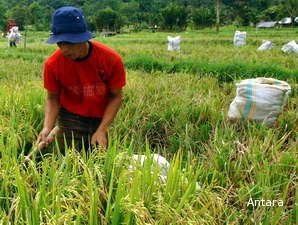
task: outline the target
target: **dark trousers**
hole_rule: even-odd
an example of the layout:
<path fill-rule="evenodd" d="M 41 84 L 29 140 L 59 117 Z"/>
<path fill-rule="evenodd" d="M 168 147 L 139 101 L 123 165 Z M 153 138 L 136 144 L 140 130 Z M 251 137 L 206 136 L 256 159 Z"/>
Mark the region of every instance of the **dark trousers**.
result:
<path fill-rule="evenodd" d="M 9 42 L 10 47 L 16 47 L 16 42 L 12 41 Z"/>
<path fill-rule="evenodd" d="M 94 133 L 97 129 L 101 121 L 101 118 L 87 117 L 81 116 L 70 112 L 64 108 L 60 108 L 58 119 L 59 132 L 57 136 L 58 145 L 61 153 L 65 154 L 65 147 L 71 148 L 74 147 L 77 151 L 81 151 L 84 148 L 86 152 L 92 151 L 91 138 Z"/>

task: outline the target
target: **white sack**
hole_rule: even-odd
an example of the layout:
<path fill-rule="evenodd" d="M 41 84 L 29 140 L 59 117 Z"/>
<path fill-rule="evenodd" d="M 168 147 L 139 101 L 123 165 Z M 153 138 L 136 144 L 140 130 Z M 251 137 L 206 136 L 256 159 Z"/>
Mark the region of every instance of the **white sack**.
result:
<path fill-rule="evenodd" d="M 167 39 L 169 43 L 168 44 L 168 51 L 171 51 L 180 50 L 180 46 L 181 38 L 180 36 L 175 37 L 167 36 Z"/>
<path fill-rule="evenodd" d="M 274 45 L 275 44 L 270 41 L 266 41 L 264 40 L 262 44 L 257 50 L 260 51 L 266 51 L 271 49 Z"/>
<path fill-rule="evenodd" d="M 281 50 L 286 53 L 298 53 L 298 45 L 294 40 L 292 41 L 291 41 L 283 46 Z"/>
<path fill-rule="evenodd" d="M 153 163 L 159 167 L 160 171 L 159 177 L 164 184 L 167 178 L 168 172 L 170 165 L 170 163 L 162 156 L 158 154 L 153 154 Z M 135 155 L 137 154 L 133 155 L 133 161 L 138 162 L 139 162 L 141 166 L 143 166 L 146 159 L 147 158 L 146 155 Z M 129 169 L 133 169 L 134 167 L 133 165 L 129 165 L 128 167 Z"/>
<path fill-rule="evenodd" d="M 246 32 L 236 31 L 234 35 L 234 41 L 233 39 L 234 45 L 234 46 L 239 47 L 244 46 L 246 43 L 246 34 L 247 34 Z"/>
<path fill-rule="evenodd" d="M 148 159 L 153 161 L 151 169 L 151 173 L 153 173 L 155 165 L 156 166 L 157 166 L 159 170 L 159 177 L 160 183 L 164 185 L 166 184 L 169 171 L 170 167 L 170 163 L 168 162 L 166 158 L 158 154 L 153 154 L 153 158 L 152 155 L 147 158 L 147 156 L 145 155 L 138 155 L 134 154 L 131 159 L 131 163 L 128 167 L 129 170 L 134 170 L 136 165 L 135 163 L 139 163 L 139 165 L 144 166 L 145 161 Z M 196 184 L 196 190 L 199 191 L 200 187 L 200 186 L 197 181 Z M 183 178 L 184 182 L 188 182 L 187 178 Z"/>
<path fill-rule="evenodd" d="M 243 80 L 239 83 L 236 84 L 237 88 L 237 95 L 231 104 L 229 110 L 228 115 L 229 119 L 246 119 L 253 120 L 267 124 L 268 126 L 272 126 L 277 118 L 277 117 L 282 111 L 284 105 L 291 90 L 291 88 L 288 83 L 278 80 L 271 78 L 257 78 L 255 79 L 249 79 Z"/>

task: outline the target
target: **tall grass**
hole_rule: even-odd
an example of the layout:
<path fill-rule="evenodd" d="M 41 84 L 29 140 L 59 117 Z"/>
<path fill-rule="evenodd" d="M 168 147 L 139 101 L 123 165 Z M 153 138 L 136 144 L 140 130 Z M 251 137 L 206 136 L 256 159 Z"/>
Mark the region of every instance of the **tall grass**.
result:
<path fill-rule="evenodd" d="M 262 64 L 260 63 L 248 64 L 244 62 L 238 61 L 223 63 L 219 63 L 199 62 L 187 60 L 179 60 L 168 63 L 159 59 L 156 59 L 150 56 L 144 55 L 130 57 L 126 62 L 127 67 L 134 70 L 142 70 L 146 72 L 150 72 L 161 71 L 165 73 L 173 73 L 182 72 L 196 74 L 200 75 L 204 74 L 211 75 L 217 78 L 222 82 L 228 82 L 240 79 L 252 78 L 261 76 L 266 77 L 272 77 L 277 79 L 286 80 L 295 80 L 297 83 L 298 75 L 298 70 L 288 69 L 272 64 Z"/>

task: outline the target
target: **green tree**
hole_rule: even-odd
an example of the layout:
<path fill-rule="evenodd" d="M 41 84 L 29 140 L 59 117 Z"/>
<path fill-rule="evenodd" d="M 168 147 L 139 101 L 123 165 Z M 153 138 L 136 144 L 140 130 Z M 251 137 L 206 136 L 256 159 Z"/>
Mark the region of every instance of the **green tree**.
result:
<path fill-rule="evenodd" d="M 194 9 L 192 10 L 191 15 L 191 20 L 195 28 L 203 27 L 208 26 L 210 26 L 214 25 L 215 19 L 215 14 L 214 10 L 210 9 L 206 7 L 199 7 L 201 8 Z"/>
<path fill-rule="evenodd" d="M 113 10 L 118 11 L 121 7 L 121 2 L 123 1 L 115 0 L 103 0 L 101 3 L 102 7 L 105 8 L 111 8 Z"/>
<path fill-rule="evenodd" d="M 82 8 L 86 16 L 88 29 L 93 30 L 102 26 L 96 19 L 100 11 L 109 8 L 117 14 L 118 22 L 111 25 L 105 25 L 112 29 L 117 28 L 123 24 L 143 26 L 156 24 L 166 29 L 185 29 L 189 21 L 194 27 L 209 26 L 215 24 L 216 14 L 216 9 L 215 5 L 220 6 L 220 24 L 230 24 L 233 22 L 243 25 L 247 25 L 258 22 L 261 20 L 280 20 L 281 18 L 291 16 L 292 18 L 297 16 L 298 0 L 0 0 L 0 8 L 1 12 L 0 19 L 0 25 L 5 23 L 3 18 L 8 17 L 15 18 L 21 27 L 23 26 L 25 19 L 37 29 L 49 29 L 50 18 L 53 11 L 62 6 L 70 5 Z M 112 14 L 108 13 L 110 18 Z"/>
<path fill-rule="evenodd" d="M 151 12 L 152 6 L 154 3 L 152 0 L 138 0 L 139 4 L 139 9 L 144 12 Z"/>
<path fill-rule="evenodd" d="M 272 21 L 270 20 L 277 21 L 279 20 L 286 15 L 285 10 L 283 6 L 281 5 L 274 5 L 269 7 L 261 13 L 258 17 L 259 21 L 263 21 L 261 20 L 268 21 Z"/>
<path fill-rule="evenodd" d="M 45 7 L 41 5 L 38 2 L 34 2 L 30 4 L 28 8 L 29 13 L 28 16 L 28 23 L 32 25 L 34 25 L 37 30 L 43 30 L 49 28 L 50 20 L 51 22 L 51 14 L 53 10 L 52 11 L 49 7 Z"/>
<path fill-rule="evenodd" d="M 123 3 L 119 12 L 127 18 L 129 23 L 132 24 L 140 23 L 138 14 L 139 12 L 139 3 L 135 1 L 133 1 L 129 2 L 124 4 Z"/>
<path fill-rule="evenodd" d="M 49 6 L 51 8 L 56 9 L 63 6 L 70 5 L 76 5 L 74 4 L 73 4 L 70 2 L 66 0 L 40 0 L 38 1 L 41 5 L 45 6 Z"/>
<path fill-rule="evenodd" d="M 100 10 L 95 18 L 95 20 L 96 26 L 98 30 L 106 29 L 109 30 L 118 31 L 121 27 L 123 25 L 121 19 L 121 17 L 119 13 L 115 11 L 110 8 L 105 8 L 107 9 Z"/>
<path fill-rule="evenodd" d="M 24 27 L 27 23 L 28 25 L 28 16 L 29 12 L 27 7 L 24 5 L 17 5 L 14 7 L 8 12 L 9 16 L 10 17 L 14 19 L 21 30 L 25 28 Z"/>
<path fill-rule="evenodd" d="M 286 10 L 288 14 L 288 17 L 289 15 L 292 19 L 298 16 L 298 0 L 285 0 L 282 2 L 285 7 Z"/>
<path fill-rule="evenodd" d="M 170 4 L 170 5 L 162 10 L 161 13 L 163 20 L 163 24 L 164 28 L 171 30 L 177 29 L 181 30 L 185 29 L 187 25 L 187 21 L 188 15 L 186 8 L 184 7 L 173 4 Z"/>
<path fill-rule="evenodd" d="M 7 30 L 6 29 L 6 22 L 7 24 L 6 20 L 7 18 L 4 12 L 6 11 L 5 8 L 5 7 L 2 1 L 0 3 L 0 10 L 2 13 L 0 15 L 0 29 L 3 31 Z"/>

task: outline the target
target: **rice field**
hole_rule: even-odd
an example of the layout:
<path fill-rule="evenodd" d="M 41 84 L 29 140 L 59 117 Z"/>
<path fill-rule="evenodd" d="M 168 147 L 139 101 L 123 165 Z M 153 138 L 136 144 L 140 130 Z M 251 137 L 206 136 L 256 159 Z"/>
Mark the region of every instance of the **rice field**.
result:
<path fill-rule="evenodd" d="M 26 49 L 21 45 L 14 49 L 8 47 L 4 37 L 0 41 L 0 224 L 113 224 L 163 225 L 232 224 L 282 224 L 289 225 L 297 223 L 297 133 L 298 129 L 297 98 L 298 54 L 286 54 L 280 51 L 282 45 L 298 37 L 298 28 L 268 30 L 242 29 L 248 31 L 247 45 L 241 48 L 232 47 L 233 34 L 236 28 L 227 26 L 218 34 L 209 29 L 176 34 L 159 32 L 155 33 L 142 32 L 103 38 L 98 35 L 96 39 L 115 49 L 122 55 L 126 65 L 128 82 L 122 107 L 109 132 L 110 145 L 106 153 L 95 152 L 88 157 L 69 148 L 65 156 L 61 155 L 55 144 L 47 149 L 49 153 L 38 156 L 28 163 L 24 163 L 24 158 L 34 147 L 34 142 L 42 126 L 45 95 L 42 79 L 42 62 L 57 46 L 44 44 L 48 33 L 28 33 Z M 246 121 L 231 123 L 227 117 L 228 108 L 236 93 L 235 82 L 249 77 L 272 77 L 287 81 L 293 88 L 284 111 L 278 118 L 276 126 L 269 128 L 264 125 Z M 151 155 L 156 152 L 167 158 L 171 165 L 165 182 L 160 179 L 160 168 L 155 167 Z M 181 52 L 167 52 L 166 35 L 182 37 Z M 282 206 L 254 206 L 247 204 L 251 200 L 282 200 Z M 272 50 L 265 52 L 256 52 L 263 39 L 273 41 L 276 45 Z M 132 154 L 146 154 L 148 159 L 143 166 L 131 160 Z M 128 169 L 132 163 L 135 169 Z"/>

